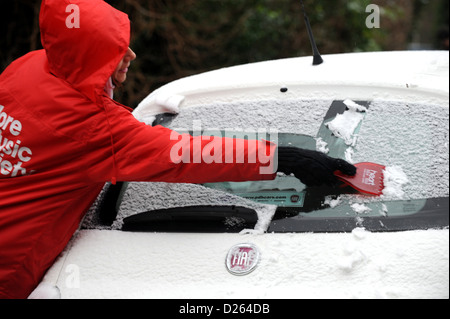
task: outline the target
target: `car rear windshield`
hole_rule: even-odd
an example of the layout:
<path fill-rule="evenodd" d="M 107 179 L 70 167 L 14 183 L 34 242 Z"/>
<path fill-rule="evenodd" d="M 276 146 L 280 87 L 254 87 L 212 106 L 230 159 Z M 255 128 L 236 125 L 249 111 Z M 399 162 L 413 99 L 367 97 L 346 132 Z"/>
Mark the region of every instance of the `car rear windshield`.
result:
<path fill-rule="evenodd" d="M 155 183 L 127 183 L 122 187 L 117 205 L 117 216 L 111 227 L 121 229 L 127 217 L 157 210 L 180 207 L 211 206 L 238 206 L 253 209 L 257 217 L 254 228 L 259 231 L 291 232 L 300 231 L 345 231 L 359 226 L 379 230 L 397 230 L 448 226 L 448 212 L 432 217 L 432 212 L 448 206 L 449 188 L 449 107 L 427 103 L 406 103 L 397 101 L 305 100 L 274 100 L 252 101 L 204 105 L 200 107 L 185 108 L 176 116 L 163 114 L 157 117 L 155 124 L 166 126 L 181 133 L 188 132 L 195 135 L 232 136 L 242 138 L 271 140 L 280 145 L 298 147 L 317 150 L 353 163 L 372 162 L 385 165 L 385 191 L 381 197 L 364 196 L 344 187 L 332 189 L 328 187 L 308 188 L 294 177 L 281 174 L 273 181 L 264 182 L 222 183 L 199 185 Z M 391 224 L 418 214 L 420 218 L 397 227 Z M 231 216 L 223 222 L 233 225 L 232 219 L 239 220 L 239 216 Z M 90 217 L 84 226 L 92 228 L 94 218 Z M 241 231 L 242 227 L 228 227 L 234 231 Z M 197 222 L 201 223 L 202 216 L 198 216 Z"/>

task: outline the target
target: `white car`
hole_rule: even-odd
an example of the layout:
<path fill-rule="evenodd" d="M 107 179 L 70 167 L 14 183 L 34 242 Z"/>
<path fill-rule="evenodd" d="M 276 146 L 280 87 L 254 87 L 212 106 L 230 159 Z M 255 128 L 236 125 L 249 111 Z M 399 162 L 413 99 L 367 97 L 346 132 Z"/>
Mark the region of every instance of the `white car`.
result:
<path fill-rule="evenodd" d="M 270 61 L 222 69 L 181 79 L 156 90 L 143 101 L 134 112 L 136 118 L 151 125 L 164 125 L 176 130 L 199 134 L 242 136 L 270 139 L 280 144 L 316 149 L 354 163 L 373 162 L 385 165 L 383 194 L 379 196 L 362 195 L 347 187 L 325 188 L 307 188 L 292 176 L 279 175 L 274 182 L 228 183 L 200 185 L 153 183 L 125 183 L 115 187 L 107 186 L 62 255 L 55 263 L 31 297 L 49 296 L 51 290 L 60 298 L 246 299 L 341 298 L 449 298 L 449 52 L 414 51 L 325 55 L 323 64 L 314 67 L 310 57 Z"/>

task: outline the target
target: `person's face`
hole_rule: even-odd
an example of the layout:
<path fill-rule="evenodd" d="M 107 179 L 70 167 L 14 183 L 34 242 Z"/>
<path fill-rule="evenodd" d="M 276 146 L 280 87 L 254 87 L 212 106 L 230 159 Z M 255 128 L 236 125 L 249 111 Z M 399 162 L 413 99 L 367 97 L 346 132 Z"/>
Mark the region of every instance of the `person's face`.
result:
<path fill-rule="evenodd" d="M 116 83 L 121 84 L 126 81 L 128 69 L 130 65 L 131 61 L 135 60 L 136 59 L 136 55 L 129 47 L 125 55 L 121 61 L 118 65 L 113 75 L 114 79 Z"/>

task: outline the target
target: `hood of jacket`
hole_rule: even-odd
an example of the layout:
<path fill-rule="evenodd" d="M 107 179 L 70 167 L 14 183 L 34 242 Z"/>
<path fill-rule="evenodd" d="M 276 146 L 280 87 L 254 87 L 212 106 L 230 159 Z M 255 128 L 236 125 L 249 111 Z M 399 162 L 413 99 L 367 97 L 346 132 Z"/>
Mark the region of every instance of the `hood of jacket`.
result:
<path fill-rule="evenodd" d="M 50 71 L 55 76 L 64 80 L 93 101 L 97 102 L 97 97 L 101 95 L 108 80 L 125 54 L 130 43 L 130 21 L 126 14 L 117 10 L 102 0 L 42 0 L 39 20 L 41 35 L 41 42 L 46 52 Z"/>

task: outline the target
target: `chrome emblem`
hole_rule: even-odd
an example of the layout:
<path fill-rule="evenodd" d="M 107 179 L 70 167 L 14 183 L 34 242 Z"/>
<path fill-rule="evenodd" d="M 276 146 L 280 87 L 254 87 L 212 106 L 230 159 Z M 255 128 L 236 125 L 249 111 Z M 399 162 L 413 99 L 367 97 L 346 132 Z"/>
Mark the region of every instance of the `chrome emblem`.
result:
<path fill-rule="evenodd" d="M 241 276 L 246 275 L 250 273 L 255 269 L 258 264 L 260 259 L 260 255 L 259 251 L 257 247 L 251 244 L 240 244 L 235 246 L 230 249 L 226 258 L 226 266 L 229 272 L 234 275 Z"/>

